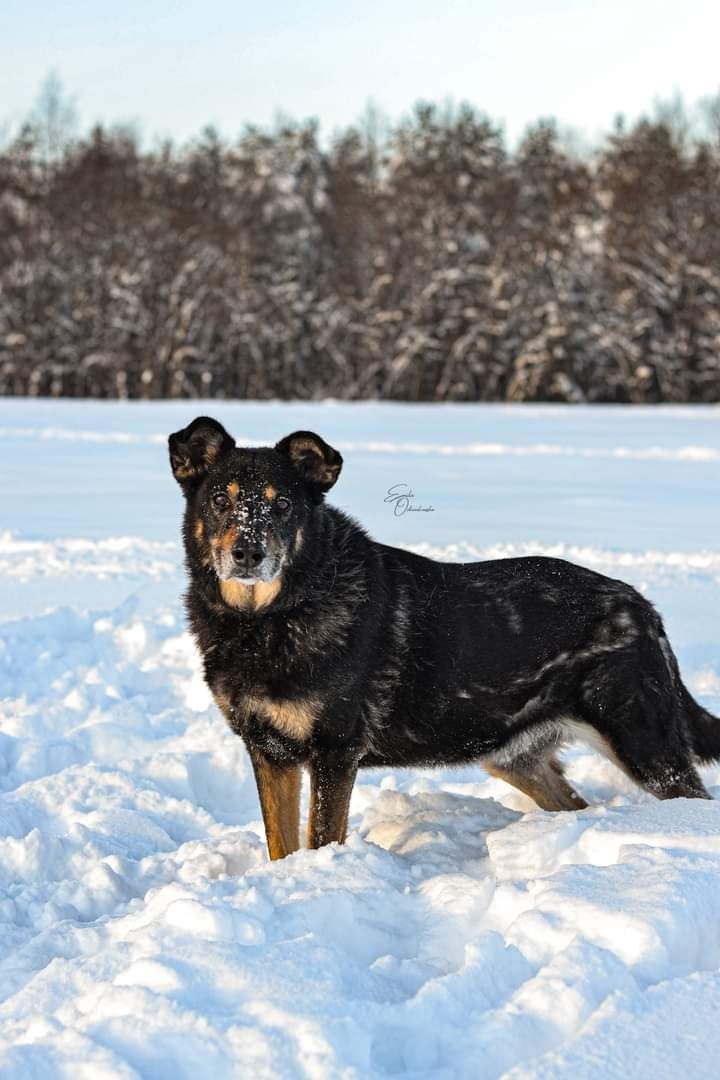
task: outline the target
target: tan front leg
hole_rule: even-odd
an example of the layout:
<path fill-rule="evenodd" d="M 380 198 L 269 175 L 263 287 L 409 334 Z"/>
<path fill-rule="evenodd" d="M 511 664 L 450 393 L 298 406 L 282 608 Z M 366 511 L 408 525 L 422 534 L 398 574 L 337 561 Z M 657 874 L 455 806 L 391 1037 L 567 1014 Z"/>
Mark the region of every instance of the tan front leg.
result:
<path fill-rule="evenodd" d="M 355 762 L 338 764 L 320 759 L 310 765 L 310 808 L 308 824 L 308 847 L 315 848 L 334 842 L 344 843 L 346 837 L 350 799 L 358 767 Z"/>
<path fill-rule="evenodd" d="M 300 806 L 300 795 L 302 774 L 300 765 L 279 767 L 258 750 L 250 750 L 265 828 L 270 860 L 280 859 L 300 848 L 299 828 Z"/>

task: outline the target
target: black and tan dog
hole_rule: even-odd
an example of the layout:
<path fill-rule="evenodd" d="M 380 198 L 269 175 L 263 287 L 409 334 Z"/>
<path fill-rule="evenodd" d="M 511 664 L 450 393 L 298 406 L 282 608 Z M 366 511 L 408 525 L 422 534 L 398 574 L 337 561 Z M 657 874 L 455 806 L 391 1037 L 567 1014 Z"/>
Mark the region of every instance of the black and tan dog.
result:
<path fill-rule="evenodd" d="M 561 560 L 533 557 L 464 564 L 444 564 L 372 541 L 358 524 L 323 500 L 342 469 L 341 455 L 315 434 L 303 431 L 289 435 L 272 448 L 239 448 L 220 424 L 203 416 L 169 438 L 171 465 L 186 498 L 184 539 L 190 583 L 186 601 L 191 626 L 203 657 L 207 682 L 230 727 L 244 739 L 254 767 L 271 859 L 298 849 L 301 767 L 309 769 L 311 786 L 308 844 L 313 847 L 345 839 L 350 796 L 358 767 L 456 764 L 477 761 L 549 810 L 578 809 L 586 805 L 566 781 L 556 754 L 561 745 L 577 737 L 589 741 L 656 797 L 708 797 L 695 764 L 720 757 L 720 722 L 696 703 L 684 685 L 658 613 L 634 588 Z"/>

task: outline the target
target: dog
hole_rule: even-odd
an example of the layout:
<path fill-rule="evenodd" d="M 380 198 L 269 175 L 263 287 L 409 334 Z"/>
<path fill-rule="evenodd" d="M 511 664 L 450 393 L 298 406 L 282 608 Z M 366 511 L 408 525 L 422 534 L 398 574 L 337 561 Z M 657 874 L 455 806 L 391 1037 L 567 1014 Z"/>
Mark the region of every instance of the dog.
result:
<path fill-rule="evenodd" d="M 245 742 L 254 771 L 271 860 L 282 858 L 300 847 L 299 811 L 302 768 L 310 772 L 310 800 L 307 843 L 311 849 L 346 838 L 349 803 L 358 768 L 455 765 L 476 761 L 550 811 L 582 809 L 587 805 L 566 780 L 557 751 L 579 737 L 605 754 L 645 790 L 660 798 L 710 798 L 695 766 L 720 758 L 720 722 L 695 701 L 683 683 L 659 613 L 631 586 L 560 559 L 529 556 L 463 564 L 442 563 L 372 540 L 356 521 L 324 501 L 341 472 L 342 456 L 317 434 L 298 430 L 271 447 L 240 448 L 219 422 L 203 416 L 169 438 L 170 465 L 185 498 L 183 534 L 189 585 L 185 603 L 191 629 L 202 656 L 206 681 L 227 723 Z"/>

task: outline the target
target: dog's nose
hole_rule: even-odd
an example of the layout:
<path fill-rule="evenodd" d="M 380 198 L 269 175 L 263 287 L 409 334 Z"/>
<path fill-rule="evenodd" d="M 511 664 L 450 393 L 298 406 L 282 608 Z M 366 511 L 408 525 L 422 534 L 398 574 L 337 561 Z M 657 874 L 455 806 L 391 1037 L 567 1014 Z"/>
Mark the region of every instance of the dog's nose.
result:
<path fill-rule="evenodd" d="M 263 561 L 264 554 L 263 550 L 260 546 L 253 544 L 239 543 L 233 549 L 233 556 L 236 563 L 240 566 L 248 568 L 256 566 Z"/>

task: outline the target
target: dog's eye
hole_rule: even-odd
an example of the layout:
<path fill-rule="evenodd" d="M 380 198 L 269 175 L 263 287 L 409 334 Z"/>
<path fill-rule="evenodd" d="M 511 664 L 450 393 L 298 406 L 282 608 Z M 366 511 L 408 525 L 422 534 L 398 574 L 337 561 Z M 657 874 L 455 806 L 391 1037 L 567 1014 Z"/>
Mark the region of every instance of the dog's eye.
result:
<path fill-rule="evenodd" d="M 289 499 L 280 495 L 279 497 L 275 499 L 274 505 L 276 509 L 282 513 L 287 513 L 291 507 L 291 503 Z"/>
<path fill-rule="evenodd" d="M 217 492 L 212 497 L 213 504 L 218 510 L 226 510 L 230 504 L 230 501 L 227 495 L 221 492 Z"/>

